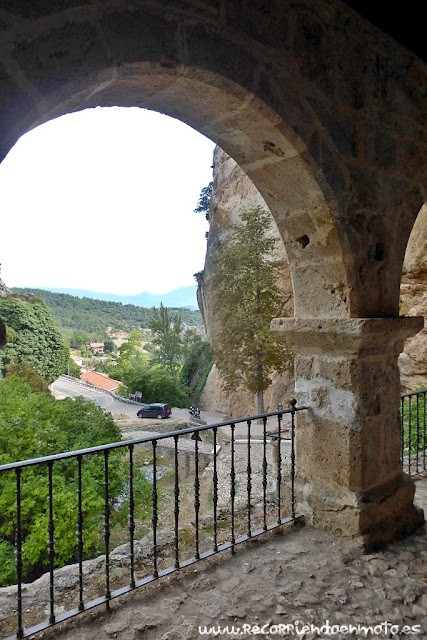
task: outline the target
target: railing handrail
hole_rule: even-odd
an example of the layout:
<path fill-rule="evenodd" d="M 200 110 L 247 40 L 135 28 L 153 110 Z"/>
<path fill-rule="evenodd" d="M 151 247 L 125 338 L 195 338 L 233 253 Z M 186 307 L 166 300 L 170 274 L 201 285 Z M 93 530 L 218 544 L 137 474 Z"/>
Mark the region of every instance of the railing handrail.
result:
<path fill-rule="evenodd" d="M 118 448 L 160 440 L 173 437 L 176 435 L 181 435 L 223 427 L 234 425 L 245 422 L 287 414 L 291 414 L 309 408 L 304 406 L 302 407 L 295 407 L 278 411 L 244 417 L 207 425 L 202 425 L 149 436 L 100 445 L 93 447 L 65 452 L 57 454 L 0 465 L 0 472 L 33 466 L 44 463 L 67 459 Z"/>
<path fill-rule="evenodd" d="M 405 398 L 414 396 L 425 393 L 427 394 L 427 388 L 423 388 L 425 389 L 422 389 L 404 394 L 401 394 L 401 398 Z"/>

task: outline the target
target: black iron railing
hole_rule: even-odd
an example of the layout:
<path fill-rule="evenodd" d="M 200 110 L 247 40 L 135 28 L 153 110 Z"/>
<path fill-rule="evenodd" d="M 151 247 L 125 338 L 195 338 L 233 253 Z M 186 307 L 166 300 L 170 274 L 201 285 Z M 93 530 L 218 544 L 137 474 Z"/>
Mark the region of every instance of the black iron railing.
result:
<path fill-rule="evenodd" d="M 236 545 L 301 517 L 295 513 L 294 481 L 295 477 L 295 413 L 307 407 L 296 407 L 296 400 L 290 399 L 290 409 L 205 426 L 201 426 L 54 455 L 0 466 L 0 473 L 14 473 L 16 482 L 16 568 L 17 572 L 16 635 L 9 637 L 26 638 L 101 604 L 108 609 L 111 600 L 207 557 L 226 550 L 234 551 Z M 26 469 L 38 466 L 47 468 L 48 498 L 46 508 L 48 523 L 46 532 L 49 585 L 46 595 L 48 619 L 43 621 L 26 620 L 23 592 L 24 571 L 23 548 L 26 536 L 21 516 L 27 510 L 21 484 Z M 54 546 L 58 543 L 55 521 L 54 467 L 65 460 L 74 460 L 76 477 L 76 524 L 75 557 L 78 570 L 74 608 L 59 612 L 56 592 L 57 566 Z M 103 542 L 104 562 L 102 595 L 89 599 L 84 563 L 85 518 L 83 510 L 85 461 L 88 456 L 100 456 L 103 469 Z M 114 589 L 110 526 L 111 520 L 110 467 L 113 450 L 123 450 L 128 462 L 128 478 L 126 485 L 128 507 L 126 584 Z M 152 465 L 151 521 L 150 525 L 151 559 L 149 568 L 141 562 L 136 551 L 136 504 L 138 499 L 134 487 L 135 456 L 139 447 L 149 448 Z M 166 509 L 161 508 L 162 492 L 158 461 L 160 450 L 168 455 L 171 466 L 167 488 L 162 489 L 170 503 Z M 168 547 L 159 542 L 163 518 L 168 520 L 174 539 Z M 181 509 L 186 500 L 187 521 L 182 517 Z M 183 527 L 188 534 L 184 543 L 182 533 Z M 191 523 L 187 517 L 191 503 Z M 212 476 L 203 472 L 211 470 Z"/>
<path fill-rule="evenodd" d="M 427 389 L 425 389 L 409 393 L 401 396 L 401 461 L 403 470 L 412 475 L 417 475 L 427 470 L 426 463 L 426 399 Z"/>

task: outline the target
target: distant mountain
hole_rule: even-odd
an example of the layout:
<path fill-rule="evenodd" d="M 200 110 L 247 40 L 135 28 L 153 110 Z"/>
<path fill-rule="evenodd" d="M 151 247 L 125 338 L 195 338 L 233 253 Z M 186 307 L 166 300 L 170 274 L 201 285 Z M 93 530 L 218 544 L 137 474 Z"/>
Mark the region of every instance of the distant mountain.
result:
<path fill-rule="evenodd" d="M 148 292 L 144 292 L 136 295 L 122 295 L 98 292 L 82 289 L 46 287 L 39 287 L 39 289 L 56 293 L 62 293 L 81 298 L 85 297 L 105 301 L 118 302 L 124 304 L 131 304 L 142 307 L 150 308 L 154 306 L 159 307 L 161 302 L 168 307 L 183 307 L 198 310 L 196 293 L 197 289 L 197 285 L 189 285 L 164 294 L 153 294 Z"/>

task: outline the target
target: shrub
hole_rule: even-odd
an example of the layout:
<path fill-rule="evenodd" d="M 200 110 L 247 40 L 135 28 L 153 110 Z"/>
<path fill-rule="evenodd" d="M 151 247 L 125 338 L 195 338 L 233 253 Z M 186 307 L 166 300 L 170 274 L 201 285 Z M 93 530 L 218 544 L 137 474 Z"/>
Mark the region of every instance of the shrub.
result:
<path fill-rule="evenodd" d="M 56 401 L 50 394 L 33 392 L 29 384 L 20 377 L 9 375 L 0 384 L 0 464 L 95 446 L 121 440 L 120 430 L 113 421 L 110 414 L 106 414 L 96 405 L 81 398 Z M 37 465 L 21 470 L 21 511 L 23 542 L 23 556 L 25 579 L 32 580 L 45 572 L 48 562 L 47 542 L 48 536 L 48 498 L 47 465 Z M 76 560 L 77 476 L 77 460 L 57 460 L 53 465 L 53 484 L 55 543 L 55 565 L 60 566 Z M 104 455 L 94 454 L 82 458 L 82 502 L 84 526 L 84 553 L 86 558 L 102 552 L 102 537 L 104 497 Z M 16 526 L 16 503 L 14 472 L 2 472 L 0 476 L 0 540 L 3 563 L 0 557 L 0 584 L 5 584 L 11 579 L 10 548 L 13 544 Z M 124 517 L 122 512 L 126 510 L 128 487 L 127 465 L 122 463 L 123 449 L 114 449 L 109 452 L 109 494 L 112 526 Z M 151 486 L 141 470 L 134 468 L 135 484 L 138 488 L 138 510 L 143 515 L 145 506 L 151 499 Z"/>

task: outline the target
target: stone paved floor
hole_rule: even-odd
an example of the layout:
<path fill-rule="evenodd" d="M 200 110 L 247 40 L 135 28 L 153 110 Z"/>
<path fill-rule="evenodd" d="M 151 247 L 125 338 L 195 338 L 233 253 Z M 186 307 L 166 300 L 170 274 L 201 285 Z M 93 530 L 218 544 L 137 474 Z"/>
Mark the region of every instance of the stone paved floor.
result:
<path fill-rule="evenodd" d="M 258 637 L 268 639 L 282 637 L 315 638 L 358 638 L 371 637 L 402 638 L 411 631 L 410 637 L 427 639 L 427 539 L 424 527 L 409 538 L 394 543 L 383 551 L 367 555 L 347 547 L 344 540 L 331 534 L 306 527 L 295 526 L 283 529 L 279 535 L 272 533 L 239 546 L 234 556 L 226 552 L 151 585 L 112 603 L 111 612 L 107 614 L 102 608 L 46 633 L 50 637 L 59 637 L 63 640 L 138 640 L 195 640 L 215 637 L 203 631 L 213 627 L 223 632 L 219 637 Z M 417 480 L 417 504 L 427 509 L 427 478 Z M 310 629 L 304 629 L 304 623 L 322 626 L 320 636 Z M 357 628 L 358 623 L 370 628 Z M 353 625 L 354 631 L 348 632 L 349 625 Z"/>

